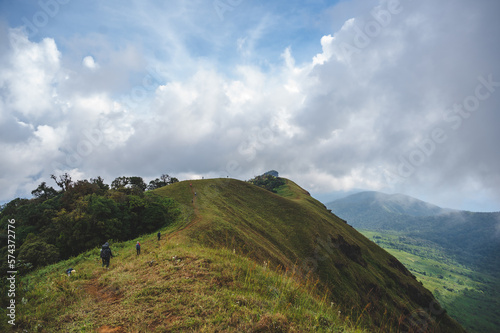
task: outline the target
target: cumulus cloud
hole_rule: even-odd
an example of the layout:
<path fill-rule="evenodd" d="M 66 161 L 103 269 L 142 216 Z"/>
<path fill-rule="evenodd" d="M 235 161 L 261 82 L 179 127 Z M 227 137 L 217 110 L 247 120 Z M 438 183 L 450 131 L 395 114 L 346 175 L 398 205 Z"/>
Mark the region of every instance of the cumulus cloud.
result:
<path fill-rule="evenodd" d="M 166 23 L 148 27 L 154 36 L 162 36 L 173 49 L 170 56 L 156 58 L 153 63 L 162 70 L 152 73 L 150 67 L 136 65 L 145 59 L 137 48 L 126 47 L 130 56 L 122 57 L 104 40 L 77 52 L 80 66 L 74 66 L 53 38 L 32 42 L 17 28 L 8 31 L 8 48 L 1 54 L 7 66 L 0 72 L 0 126 L 17 128 L 8 135 L 0 135 L 1 143 L 12 160 L 3 164 L 1 200 L 6 200 L 54 172 L 70 171 L 86 177 L 103 176 L 109 181 L 120 175 L 155 177 L 164 172 L 188 177 L 193 175 L 228 176 L 245 179 L 273 168 L 314 192 L 359 188 L 391 190 L 412 194 L 418 192 L 466 193 L 471 188 L 500 197 L 500 162 L 495 145 L 498 140 L 500 86 L 499 47 L 496 39 L 500 33 L 500 25 L 495 15 L 500 8 L 496 3 L 445 0 L 441 2 L 423 1 L 380 2 L 352 1 L 350 14 L 336 30 L 324 32 L 316 41 L 318 51 L 310 54 L 306 61 L 297 61 L 293 54 L 297 48 L 292 39 L 270 60 L 258 53 L 272 31 L 274 15 L 268 13 L 254 20 L 253 30 L 246 26 L 233 36 L 221 29 L 212 41 L 225 52 L 221 37 L 232 36 L 233 54 L 227 63 L 236 64 L 229 69 L 224 66 L 226 60 L 199 57 L 190 54 L 190 33 L 175 34 L 175 29 Z M 335 7 L 322 15 L 338 16 Z M 113 67 L 113 59 L 120 59 L 121 68 Z M 211 40 L 205 32 L 200 32 L 201 40 Z M 183 8 L 189 17 L 194 8 Z M 125 79 L 129 73 L 133 78 L 130 83 Z M 454 104 L 464 105 L 461 112 Z M 141 18 L 148 8 L 142 7 Z"/>
<path fill-rule="evenodd" d="M 91 70 L 94 70 L 98 68 L 98 64 L 97 64 L 92 56 L 87 56 L 83 58 L 82 63 L 85 67 Z"/>
<path fill-rule="evenodd" d="M 29 41 L 27 37 L 21 29 L 14 29 L 9 32 L 8 38 L 10 49 L 8 54 L 4 55 L 6 63 L 0 75 L 0 84 L 7 92 L 2 97 L 4 107 L 8 110 L 14 110 L 24 116 L 40 116 L 50 111 L 50 102 L 56 92 L 53 88 L 53 84 L 57 81 L 59 72 L 60 58 L 60 52 L 58 51 L 54 40 L 48 38 L 43 40 L 39 43 L 33 43 Z"/>

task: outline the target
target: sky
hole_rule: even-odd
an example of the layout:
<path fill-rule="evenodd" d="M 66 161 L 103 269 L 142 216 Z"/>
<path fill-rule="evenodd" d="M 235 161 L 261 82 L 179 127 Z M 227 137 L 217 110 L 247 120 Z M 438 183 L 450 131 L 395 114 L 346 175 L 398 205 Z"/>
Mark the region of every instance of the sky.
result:
<path fill-rule="evenodd" d="M 91 0 L 0 0 L 0 202 L 28 196 L 43 181 L 56 188 L 49 175 L 69 173 L 74 180 L 101 177 L 109 184 L 118 176 L 142 176 L 147 182 L 165 173 L 180 179 L 227 177 L 245 180 L 273 169 L 320 198 L 335 192 L 360 189 L 407 194 L 443 207 L 476 211 L 500 211 L 500 19 L 500 2 L 483 0 L 387 0 L 303 1 L 217 0 L 213 1 Z"/>

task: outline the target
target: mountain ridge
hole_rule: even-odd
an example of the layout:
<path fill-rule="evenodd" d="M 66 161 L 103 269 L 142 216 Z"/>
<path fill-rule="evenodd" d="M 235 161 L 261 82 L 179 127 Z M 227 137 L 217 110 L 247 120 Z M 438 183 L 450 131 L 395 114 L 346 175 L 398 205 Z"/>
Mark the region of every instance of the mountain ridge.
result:
<path fill-rule="evenodd" d="M 481 256 L 490 256 L 500 249 L 500 212 L 487 213 L 463 211 L 447 209 L 404 195 L 388 195 L 377 192 L 372 191 L 355 194 L 332 202 L 325 205 L 335 213 L 358 229 L 373 230 L 389 230 L 406 232 L 408 235 L 432 241 L 439 245 L 449 249 L 453 255 L 470 264 L 485 265 L 497 271 L 495 263 L 499 262 L 499 256 L 494 256 L 495 260 L 481 259 Z"/>
<path fill-rule="evenodd" d="M 401 193 L 388 194 L 376 191 L 363 191 L 326 203 L 326 206 L 330 208 L 334 203 L 336 207 L 340 204 L 355 202 L 373 205 L 377 203 L 382 203 L 390 206 L 386 206 L 389 212 L 413 216 L 433 216 L 452 212 L 456 212 L 459 210 L 444 208 Z"/>
<path fill-rule="evenodd" d="M 211 245 L 212 240 L 224 237 L 236 240 L 231 245 L 238 243 L 247 254 L 259 261 L 272 260 L 276 265 L 293 269 L 299 269 L 311 264 L 319 277 L 329 285 L 337 285 L 342 282 L 352 286 L 352 291 L 348 288 L 344 291 L 334 290 L 334 296 L 346 303 L 356 304 L 360 308 L 379 302 L 387 302 L 390 293 L 386 290 L 387 286 L 379 287 L 380 280 L 372 278 L 376 276 L 383 280 L 382 276 L 395 276 L 393 270 L 397 271 L 397 280 L 405 276 L 399 283 L 408 287 L 407 293 L 413 294 L 420 286 L 409 272 L 392 257 L 388 257 L 349 225 L 328 211 L 324 205 L 310 196 L 308 192 L 290 180 L 286 180 L 286 185 L 278 189 L 276 194 L 238 181 L 221 179 L 212 184 L 200 180 L 191 184 L 198 187 L 198 198 L 201 212 L 211 206 L 212 211 L 189 236 L 204 244 Z M 377 267 L 386 273 L 380 275 L 380 271 L 368 273 L 359 273 L 379 264 L 372 258 L 381 255 L 389 267 Z M 184 184 L 180 183 L 157 191 L 169 191 L 171 197 L 179 201 L 180 194 L 171 195 Z M 249 226 L 244 217 L 252 215 L 252 232 L 240 232 Z M 274 244 L 270 247 L 254 242 L 258 234 L 263 240 L 263 244 Z M 227 224 L 237 218 L 243 217 L 241 223 Z M 428 295 L 419 301 L 427 304 L 421 306 L 428 307 Z M 375 293 L 378 301 L 369 298 L 370 293 Z M 223 204 L 229 201 L 234 202 L 229 208 Z M 274 225 L 279 225 L 283 230 L 274 230 Z M 356 279 L 359 283 L 355 286 L 351 285 Z M 202 200 L 210 199 L 206 206 Z M 239 215 L 233 214 L 236 209 Z"/>
<path fill-rule="evenodd" d="M 135 240 L 111 244 L 117 256 L 112 262 L 111 271 L 100 271 L 97 248 L 76 257 L 38 270 L 23 278 L 19 297 L 28 301 L 19 304 L 20 327 L 63 327 L 65 331 L 80 330 L 84 327 L 101 328 L 106 325 L 117 328 L 132 327 L 137 331 L 154 330 L 163 327 L 201 331 L 241 329 L 256 332 L 282 327 L 280 331 L 327 331 L 371 329 L 387 332 L 409 331 L 462 332 L 461 326 L 448 316 L 432 296 L 399 261 L 326 209 L 324 205 L 310 196 L 308 192 L 289 180 L 274 193 L 249 183 L 231 179 L 206 179 L 180 182 L 152 191 L 153 195 L 171 198 L 179 205 L 180 218 L 162 230 L 163 242 L 156 241 L 156 234 L 145 235 Z M 98 312 L 99 304 L 95 295 L 104 295 L 114 312 L 107 322 Z M 77 271 L 76 277 L 67 278 L 56 273 L 69 265 Z M 143 254 L 137 256 L 133 246 L 136 240 L 141 240 Z M 144 307 L 151 308 L 151 314 L 145 313 Z"/>
<path fill-rule="evenodd" d="M 500 282 L 500 213 L 490 213 L 449 210 L 444 209 L 407 196 L 394 196 L 373 192 L 365 192 L 328 203 L 329 208 L 397 257 L 438 297 L 446 308 L 450 308 L 450 314 L 454 316 L 472 332 L 498 332 L 500 314 L 493 310 L 499 306 L 497 299 Z M 475 308 L 489 309 L 482 311 L 481 315 L 471 315 Z M 404 213 L 406 207 L 410 207 L 408 214 Z M 403 201 L 403 206 L 394 204 Z M 481 317 L 481 321 L 477 322 L 477 317 Z"/>

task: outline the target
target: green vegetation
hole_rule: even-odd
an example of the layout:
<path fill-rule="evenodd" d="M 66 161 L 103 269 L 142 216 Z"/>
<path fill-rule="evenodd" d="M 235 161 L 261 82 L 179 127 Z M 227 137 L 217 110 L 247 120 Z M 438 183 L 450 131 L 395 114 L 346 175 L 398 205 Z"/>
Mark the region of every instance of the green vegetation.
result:
<path fill-rule="evenodd" d="M 397 325 L 411 325 L 412 314 L 428 311 L 434 299 L 396 259 L 357 232 L 350 226 L 327 210 L 321 203 L 314 199 L 304 190 L 289 180 L 275 190 L 279 193 L 285 193 L 284 197 L 248 183 L 228 179 L 192 181 L 192 188 L 185 181 L 154 191 L 175 199 L 188 217 L 183 232 L 187 238 L 208 247 L 232 249 L 261 263 L 267 262 L 274 267 L 285 267 L 301 279 L 311 275 L 318 277 L 318 286 L 331 292 L 330 300 L 341 307 L 342 313 L 349 313 L 351 318 L 359 318 L 358 324 L 387 331 L 402 329 Z M 436 311 L 442 326 L 448 325 L 460 330 L 443 311 Z M 433 325 L 426 313 L 420 322 L 426 327 Z M 195 189 L 197 194 L 193 205 L 192 200 Z"/>
<path fill-rule="evenodd" d="M 263 188 L 276 194 L 279 188 L 284 186 L 286 182 L 285 179 L 281 178 L 271 175 L 262 175 L 254 178 L 248 181 L 248 182 L 252 184 Z"/>
<path fill-rule="evenodd" d="M 124 242 L 111 241 L 111 247 L 116 257 L 111 259 L 110 271 L 101 267 L 98 247 L 51 265 L 40 268 L 28 274 L 20 274 L 16 297 L 17 329 L 33 332 L 90 332 L 129 331 L 172 332 L 176 331 L 325 332 L 463 332 L 461 326 L 450 318 L 432 296 L 398 260 L 334 215 L 304 190 L 289 180 L 276 188 L 276 194 L 250 183 L 229 179 L 178 182 L 149 192 L 144 195 L 174 203 L 180 217 L 162 227 L 163 240 L 157 242 L 155 233 Z M 144 199 L 133 190 L 131 194 L 112 189 L 109 199 L 122 204 L 115 197 L 128 199 L 122 202 L 124 211 L 133 212 Z M 143 218 L 156 211 L 153 205 L 137 212 L 136 218 Z M 134 245 L 137 240 L 142 244 L 142 255 L 136 256 Z M 63 273 L 71 266 L 77 272 L 70 277 Z M 0 329 L 6 330 L 8 324 L 4 321 Z"/>
<path fill-rule="evenodd" d="M 500 220 L 500 212 L 494 213 L 479 213 L 464 211 L 454 211 L 443 209 L 404 195 L 388 195 L 377 192 L 361 192 L 335 201 L 326 205 L 336 214 L 347 221 L 358 230 L 367 230 L 378 231 L 383 230 L 400 232 L 414 240 L 427 241 L 438 245 L 446 253 L 446 257 L 454 257 L 457 262 L 480 271 L 500 274 L 500 239 L 498 231 L 498 224 Z"/>
<path fill-rule="evenodd" d="M 8 220 L 14 219 L 16 230 L 16 246 L 18 250 L 18 270 L 24 272 L 34 267 L 39 267 L 77 255 L 110 239 L 127 240 L 142 234 L 148 234 L 175 221 L 181 212 L 173 200 L 155 194 L 151 191 L 144 193 L 144 183 L 140 177 L 121 177 L 116 179 L 111 190 L 100 178 L 73 182 L 68 174 L 58 177 L 52 176 L 61 189 L 57 191 L 43 183 L 33 192 L 35 199 L 16 199 L 3 206 L 0 212 L 0 228 L 6 235 Z M 7 243 L 4 243 L 0 253 L 5 259 L 7 256 Z M 7 261 L 2 261 L 2 275 L 7 271 Z"/>
<path fill-rule="evenodd" d="M 404 232 L 378 231 L 380 232 L 363 230 L 361 232 L 393 255 L 408 268 L 427 289 L 431 290 L 436 298 L 447 310 L 450 315 L 455 318 L 470 332 L 497 332 L 500 325 L 500 286 L 498 276 L 478 271 L 473 268 L 461 264 L 435 243 L 409 237 Z"/>
<path fill-rule="evenodd" d="M 154 235 L 140 238 L 144 254 L 135 256 L 134 241 L 112 244 L 113 249 L 119 256 L 112 259 L 110 271 L 101 268 L 98 261 L 98 248 L 76 257 L 39 270 L 23 278 L 19 286 L 21 293 L 16 324 L 19 330 L 26 329 L 32 332 L 98 332 L 103 331 L 158 332 L 213 332 L 217 331 L 278 332 L 298 331 L 303 332 L 365 332 L 360 329 L 353 328 L 354 324 L 339 313 L 338 305 L 329 303 L 326 297 L 319 297 L 315 281 L 311 280 L 300 283 L 286 272 L 272 269 L 226 249 L 212 249 L 187 242 L 172 240 L 158 242 Z M 63 271 L 68 267 L 73 267 L 77 272 L 68 278 Z M 2 331 L 8 331 L 4 320 Z"/>
<path fill-rule="evenodd" d="M 358 230 L 368 230 L 363 232 L 405 264 L 434 295 L 451 314 L 471 332 L 498 332 L 500 328 L 500 240 L 498 232 L 498 223 L 500 219 L 500 213 L 481 213 L 447 210 L 401 194 L 391 195 L 375 192 L 362 192 L 335 201 L 326 205 L 336 214 L 345 219 Z"/>

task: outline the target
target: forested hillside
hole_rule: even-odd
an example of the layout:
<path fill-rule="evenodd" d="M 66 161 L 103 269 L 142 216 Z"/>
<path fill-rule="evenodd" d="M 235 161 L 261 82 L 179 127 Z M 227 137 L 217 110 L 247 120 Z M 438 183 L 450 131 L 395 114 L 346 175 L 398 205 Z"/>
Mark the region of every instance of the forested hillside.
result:
<path fill-rule="evenodd" d="M 145 191 L 148 187 L 140 177 L 119 177 L 109 186 L 99 177 L 94 179 L 73 181 L 69 175 L 65 174 L 57 178 L 52 176 L 60 189 L 56 190 L 44 183 L 32 192 L 35 198 L 29 199 L 18 198 L 4 205 L 0 213 L 0 228 L 6 233 L 8 220 L 14 220 L 17 252 L 17 270 L 23 272 L 74 256 L 112 239 L 117 241 L 131 239 L 143 234 L 150 233 L 175 221 L 180 213 L 178 207 L 172 199 L 157 195 L 150 191 Z M 173 181 L 169 176 L 150 182 L 149 188 L 153 189 Z M 7 244 L 3 242 L 1 252 L 2 257 L 7 258 Z M 7 271 L 7 261 L 2 261 L 2 275 Z"/>

